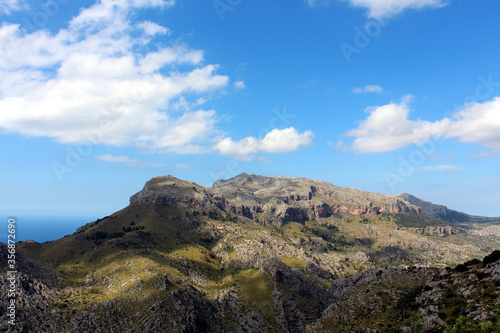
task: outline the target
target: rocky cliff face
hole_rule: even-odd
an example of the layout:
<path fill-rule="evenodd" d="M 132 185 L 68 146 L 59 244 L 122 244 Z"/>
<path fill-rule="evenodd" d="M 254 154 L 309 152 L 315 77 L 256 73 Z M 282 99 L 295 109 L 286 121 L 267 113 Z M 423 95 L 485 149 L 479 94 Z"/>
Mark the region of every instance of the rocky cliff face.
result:
<path fill-rule="evenodd" d="M 429 201 L 426 201 L 407 193 L 402 193 L 396 196 L 407 202 L 420 208 L 423 213 L 432 217 L 438 218 L 445 221 L 451 222 L 456 225 L 462 225 L 460 226 L 470 227 L 470 224 L 485 223 L 496 223 L 500 222 L 500 217 L 490 217 L 470 215 L 465 213 L 450 209 L 443 205 L 435 204 Z"/>
<path fill-rule="evenodd" d="M 146 183 L 143 189 L 130 198 L 130 203 L 133 204 L 159 205 L 170 206 L 178 208 L 211 209 L 223 209 L 227 203 L 225 199 L 209 190 L 192 182 L 184 181 L 171 176 L 165 176 L 161 177 L 155 177 Z"/>
<path fill-rule="evenodd" d="M 228 214 L 234 214 L 255 220 L 263 224 L 272 224 L 280 226 L 288 222 L 302 222 L 326 217 L 340 213 L 349 213 L 355 215 L 365 215 L 385 213 L 419 213 L 420 209 L 401 199 L 394 196 L 361 191 L 351 188 L 341 188 L 324 181 L 303 178 L 269 177 L 255 175 L 241 174 L 231 179 L 216 181 L 211 189 L 205 188 L 191 182 L 183 181 L 171 176 L 161 177 L 156 177 L 147 182 L 143 190 L 131 197 L 130 203 L 164 205 L 181 208 L 207 209 L 211 210 L 216 209 Z"/>
<path fill-rule="evenodd" d="M 450 210 L 446 206 L 442 205 L 433 204 L 432 202 L 426 201 L 407 193 L 401 193 L 396 196 L 416 206 L 420 207 L 422 212 L 430 216 L 435 217 L 441 217 L 450 214 Z"/>

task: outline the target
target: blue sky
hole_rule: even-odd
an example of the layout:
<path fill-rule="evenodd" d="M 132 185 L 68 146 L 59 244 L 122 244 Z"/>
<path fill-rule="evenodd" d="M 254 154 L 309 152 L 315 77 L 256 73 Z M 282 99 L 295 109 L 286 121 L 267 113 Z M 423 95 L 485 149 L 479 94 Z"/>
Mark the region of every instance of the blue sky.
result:
<path fill-rule="evenodd" d="M 106 216 L 126 206 L 129 198 L 153 176 L 171 174 L 209 187 L 216 179 L 232 177 L 241 172 L 323 179 L 339 186 L 393 194 L 404 192 L 469 213 L 500 217 L 500 24 L 498 20 L 500 5 L 497 1 L 425 0 L 220 0 L 212 1 L 168 0 L 34 1 L 10 0 L 0 3 L 0 126 L 0 215 Z"/>

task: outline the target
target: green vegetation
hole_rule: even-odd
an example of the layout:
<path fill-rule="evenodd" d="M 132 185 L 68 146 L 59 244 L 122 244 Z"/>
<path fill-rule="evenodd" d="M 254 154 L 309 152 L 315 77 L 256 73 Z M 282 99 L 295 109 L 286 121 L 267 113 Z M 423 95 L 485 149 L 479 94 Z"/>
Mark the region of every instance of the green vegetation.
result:
<path fill-rule="evenodd" d="M 19 253 L 40 262 L 59 274 L 61 281 L 60 295 L 49 301 L 51 310 L 71 321 L 72 311 L 116 311 L 136 329 L 148 318 L 169 318 L 185 331 L 199 331 L 199 327 L 210 327 L 219 319 L 227 331 L 236 331 L 238 322 L 263 324 L 270 332 L 283 332 L 285 322 L 299 332 L 298 322 L 312 324 L 318 319 L 325 332 L 359 331 L 368 327 L 383 332 L 396 332 L 406 327 L 412 332 L 424 332 L 421 298 L 423 293 L 434 289 L 425 284 L 431 277 L 438 278 L 438 270 L 430 269 L 391 267 L 401 265 L 448 263 L 453 267 L 461 258 L 480 257 L 471 240 L 460 236 L 432 237 L 418 234 L 405 228 L 427 228 L 452 224 L 421 214 L 401 214 L 359 215 L 340 213 L 301 222 L 288 222 L 281 226 L 264 225 L 263 219 L 277 216 L 256 209 L 258 221 L 221 210 L 209 200 L 205 207 L 183 203 L 178 206 L 134 204 L 116 213 L 85 225 L 74 234 L 55 241 L 42 244 L 19 243 Z M 490 265 L 500 259 L 500 251 L 495 251 L 481 261 L 474 259 L 448 269 L 444 275 L 453 275 L 460 283 L 445 283 L 432 304 L 450 332 L 488 331 L 495 332 L 500 322 L 498 313 L 480 323 L 466 316 L 477 305 L 466 302 L 469 297 L 490 308 L 497 303 L 500 281 L 491 281 Z M 180 195 L 198 195 L 203 188 L 183 183 L 183 188 L 174 190 Z M 366 276 L 349 283 L 337 279 L 372 269 Z M 472 278 L 474 285 L 466 299 L 460 284 Z M 156 180 L 153 187 L 162 192 L 164 182 L 170 184 L 174 181 L 167 177 Z M 195 329 L 186 324 L 186 320 L 196 317 L 200 326 Z M 340 287 L 331 289 L 336 301 L 327 289 L 336 281 Z"/>
<path fill-rule="evenodd" d="M 394 214 L 396 224 L 401 227 L 412 228 L 422 228 L 438 226 L 448 226 L 452 225 L 448 222 L 435 218 L 429 216 L 424 214 L 404 213 Z"/>
<path fill-rule="evenodd" d="M 304 268 L 306 265 L 304 261 L 293 257 L 281 256 L 280 258 L 283 263 L 292 268 Z"/>
<path fill-rule="evenodd" d="M 268 323 L 274 324 L 275 318 L 274 300 L 272 295 L 273 287 L 270 279 L 268 275 L 260 270 L 259 269 L 249 268 L 250 269 L 245 269 L 235 274 L 234 278 L 243 294 L 244 298 L 248 301 L 254 304 L 254 305 L 264 316 Z"/>
<path fill-rule="evenodd" d="M 500 222 L 500 217 L 490 217 L 478 216 L 470 215 L 452 210 L 449 210 L 447 214 L 443 214 L 439 215 L 439 218 L 445 221 L 450 222 L 473 223 L 480 223 L 484 224 L 489 223 L 496 223 Z"/>
<path fill-rule="evenodd" d="M 451 333 L 496 333 L 500 332 L 500 322 L 493 322 L 489 321 L 482 323 L 478 323 L 468 317 L 464 316 L 459 316 L 454 323 L 446 326 L 446 332 Z"/>
<path fill-rule="evenodd" d="M 490 254 L 485 257 L 484 257 L 483 261 L 483 265 L 487 265 L 487 264 L 496 262 L 496 261 L 500 260 L 500 250 L 495 250 Z"/>

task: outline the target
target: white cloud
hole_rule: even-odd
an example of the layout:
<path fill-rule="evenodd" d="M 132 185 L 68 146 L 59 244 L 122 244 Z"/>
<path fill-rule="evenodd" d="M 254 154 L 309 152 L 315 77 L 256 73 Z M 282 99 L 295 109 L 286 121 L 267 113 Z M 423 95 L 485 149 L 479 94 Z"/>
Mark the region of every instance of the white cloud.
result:
<path fill-rule="evenodd" d="M 87 141 L 91 135 L 97 143 L 120 146 L 130 146 L 177 151 L 196 151 L 198 143 L 217 132 L 215 128 L 216 115 L 214 110 L 171 112 L 172 104 L 182 97 L 203 101 L 202 96 L 227 86 L 229 77 L 216 74 L 218 66 L 213 64 L 203 64 L 203 51 L 190 49 L 177 43 L 170 45 L 152 44 L 154 34 L 169 32 L 165 28 L 150 22 L 135 24 L 131 18 L 136 10 L 143 8 L 171 6 L 174 1 L 152 0 L 103 0 L 84 10 L 71 20 L 68 26 L 55 34 L 43 30 L 27 34 L 18 25 L 6 24 L 0 27 L 0 112 L 0 127 L 6 131 L 32 136 L 42 136 L 52 138 L 61 143 L 79 143 Z M 193 68 L 181 72 L 174 69 L 176 64 L 184 64 Z"/>
<path fill-rule="evenodd" d="M 445 164 L 441 164 L 439 165 L 428 166 L 424 166 L 420 169 L 424 170 L 435 171 L 443 171 L 448 174 L 454 173 L 458 173 L 460 170 L 460 168 L 459 167 L 455 165 Z"/>
<path fill-rule="evenodd" d="M 470 156 L 473 158 L 486 158 L 491 157 L 495 155 L 496 155 L 497 151 L 493 150 L 489 150 L 485 151 L 481 151 Z"/>
<path fill-rule="evenodd" d="M 108 154 L 104 155 L 98 155 L 94 156 L 95 159 L 106 162 L 117 163 L 135 163 L 139 161 L 138 159 L 132 159 L 128 157 L 124 156 L 115 156 Z"/>
<path fill-rule="evenodd" d="M 500 97 L 495 97 L 493 100 L 482 103 L 472 103 L 467 105 L 460 111 L 454 114 L 449 128 L 447 134 L 448 137 L 458 137 L 460 142 L 479 144 L 487 148 L 494 150 L 500 150 Z"/>
<path fill-rule="evenodd" d="M 354 88 L 353 91 L 353 92 L 357 94 L 362 93 L 381 93 L 383 92 L 383 88 L 381 86 L 375 85 L 367 85 L 361 88 L 359 87 Z"/>
<path fill-rule="evenodd" d="M 138 24 L 137 27 L 141 29 L 148 35 L 167 34 L 169 31 L 169 29 L 150 21 L 145 21 Z"/>
<path fill-rule="evenodd" d="M 7 14 L 7 15 L 11 13 L 12 12 L 21 10 L 27 8 L 27 4 L 25 0 L 2 0 L 0 3 L 0 13 Z"/>
<path fill-rule="evenodd" d="M 294 151 L 301 147 L 305 147 L 309 146 L 312 141 L 313 135 L 312 131 L 306 131 L 301 134 L 300 135 L 294 127 L 290 127 L 283 130 L 275 129 L 265 135 L 265 136 L 261 141 L 261 151 L 268 153 L 285 152 Z"/>
<path fill-rule="evenodd" d="M 494 153 L 500 151 L 500 97 L 496 97 L 492 100 L 481 103 L 473 103 L 465 105 L 460 112 L 455 113 L 452 117 L 433 122 L 418 120 L 414 121 L 409 119 L 409 109 L 408 104 L 411 96 L 407 96 L 399 103 L 391 103 L 383 106 L 367 108 L 369 115 L 357 128 L 349 131 L 344 136 L 355 137 L 354 141 L 350 147 L 354 151 L 364 153 L 393 151 L 413 143 L 419 145 L 428 141 L 433 137 L 458 138 L 458 142 L 478 144 L 491 150 L 479 154 L 479 156 L 490 156 Z"/>
<path fill-rule="evenodd" d="M 331 0 L 305 0 L 308 5 L 312 7 L 328 6 Z"/>
<path fill-rule="evenodd" d="M 119 156 L 121 155 L 116 156 L 108 154 L 104 155 L 97 155 L 93 157 L 96 159 L 105 162 L 113 163 L 117 163 L 129 166 L 144 167 L 158 167 L 163 166 L 162 164 L 154 162 L 135 159 L 125 156 Z"/>
<path fill-rule="evenodd" d="M 246 86 L 244 82 L 245 81 L 237 81 L 233 83 L 235 84 L 234 85 L 237 90 L 243 89 L 247 87 Z"/>
<path fill-rule="evenodd" d="M 275 129 L 267 133 L 262 140 L 254 137 L 247 137 L 238 141 L 234 141 L 230 138 L 221 139 L 214 147 L 214 149 L 224 155 L 228 155 L 237 160 L 244 161 L 250 161 L 259 153 L 274 153 L 294 151 L 302 147 L 306 147 L 310 145 L 314 134 L 310 131 L 306 131 L 302 133 L 298 133 L 296 129 L 292 127 L 280 130 Z"/>
<path fill-rule="evenodd" d="M 368 17 L 379 19 L 383 19 L 398 15 L 399 14 L 406 9 L 440 8 L 446 5 L 446 0 L 342 0 L 349 2 L 352 6 L 366 8 L 368 11 Z M 312 7 L 325 6 L 332 0 L 305 0 L 308 5 Z"/>
<path fill-rule="evenodd" d="M 346 0 L 352 5 L 358 7 L 362 7 L 368 9 L 368 16 L 376 19 L 380 19 L 395 16 L 400 13 L 406 9 L 421 9 L 429 7 L 430 8 L 438 8 L 443 6 L 447 3 L 442 0 Z"/>
<path fill-rule="evenodd" d="M 193 166 L 188 164 L 175 164 L 174 166 L 175 168 L 184 169 L 189 169 L 193 168 Z"/>
<path fill-rule="evenodd" d="M 354 151 L 363 153 L 391 151 L 403 147 L 412 143 L 421 144 L 429 140 L 433 135 L 442 136 L 445 132 L 448 124 L 448 120 L 439 121 L 434 123 L 420 120 L 414 121 L 408 119 L 410 111 L 408 106 L 411 96 L 407 96 L 398 103 L 392 103 L 382 106 L 369 108 L 366 110 L 369 114 L 366 120 L 362 121 L 358 128 L 348 131 L 345 135 L 349 137 L 355 137 L 352 147 Z"/>
<path fill-rule="evenodd" d="M 259 140 L 254 137 L 247 137 L 243 139 L 238 141 L 234 141 L 230 138 L 225 138 L 221 140 L 214 146 L 215 150 L 222 154 L 231 156 L 235 159 L 241 161 L 248 161 L 252 160 L 259 150 Z"/>

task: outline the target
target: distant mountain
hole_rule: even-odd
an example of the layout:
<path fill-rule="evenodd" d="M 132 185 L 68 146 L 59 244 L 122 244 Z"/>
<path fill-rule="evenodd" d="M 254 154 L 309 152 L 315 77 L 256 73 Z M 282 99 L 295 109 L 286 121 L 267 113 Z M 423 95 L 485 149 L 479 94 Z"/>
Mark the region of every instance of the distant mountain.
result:
<path fill-rule="evenodd" d="M 500 217 L 493 217 L 477 216 L 471 215 L 461 212 L 449 209 L 443 205 L 438 205 L 428 201 L 425 201 L 419 198 L 407 193 L 402 193 L 398 195 L 398 197 L 416 206 L 421 208 L 422 212 L 430 216 L 441 219 L 445 221 L 457 223 L 491 223 L 496 222 L 500 223 Z"/>
<path fill-rule="evenodd" d="M 352 188 L 341 188 L 324 181 L 302 178 L 280 177 L 267 177 L 255 175 L 241 174 L 231 179 L 216 181 L 211 189 L 204 188 L 194 183 L 183 181 L 171 176 L 155 177 L 146 183 L 144 189 L 131 197 L 131 204 L 161 204 L 181 208 L 193 208 L 220 211 L 226 214 L 233 214 L 255 220 L 264 225 L 270 224 L 281 226 L 290 221 L 302 222 L 341 213 L 348 213 L 359 216 L 368 214 L 393 213 L 418 213 L 418 208 L 394 196 L 362 191 Z"/>
<path fill-rule="evenodd" d="M 231 179 L 216 181 L 211 189 L 171 176 L 154 177 L 130 199 L 130 205 L 115 213 L 82 226 L 72 235 L 47 243 L 17 243 L 19 324 L 15 331 L 36 332 L 356 332 L 416 331 L 425 323 L 425 328 L 439 332 L 447 325 L 461 325 L 464 316 L 471 316 L 472 325 L 495 325 L 500 319 L 495 301 L 500 295 L 500 264 L 494 255 L 485 263 L 470 260 L 483 257 L 500 246 L 499 226 L 491 225 L 477 229 L 465 229 L 426 213 L 434 206 L 413 204 L 406 198 L 339 187 L 321 180 L 241 174 Z M 0 330 L 9 331 L 5 311 L 0 313 Z M 449 303 L 472 297 L 472 302 L 457 308 Z M 0 282 L 5 283 L 7 267 L 2 259 Z M 7 306 L 6 292 L 0 295 L 0 308 Z M 0 256 L 7 259 L 7 246 L 1 245 Z M 467 289 L 453 287 L 458 281 L 465 281 Z M 427 291 L 436 291 L 436 299 Z M 431 281 L 443 281 L 439 286 Z"/>

